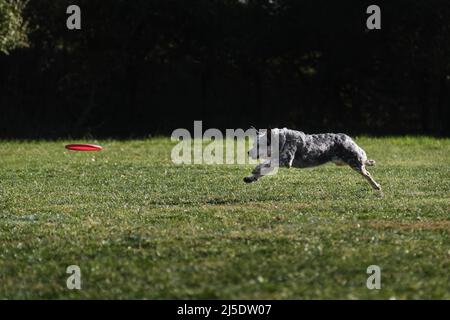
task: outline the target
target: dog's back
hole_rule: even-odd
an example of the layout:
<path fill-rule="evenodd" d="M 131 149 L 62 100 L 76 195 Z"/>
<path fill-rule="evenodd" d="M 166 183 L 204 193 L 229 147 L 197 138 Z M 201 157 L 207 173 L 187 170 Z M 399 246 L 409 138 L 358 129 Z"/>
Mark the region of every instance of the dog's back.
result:
<path fill-rule="evenodd" d="M 298 131 L 288 130 L 287 135 L 287 140 L 293 139 L 297 139 L 297 149 L 293 163 L 293 166 L 301 168 L 320 165 L 331 161 L 334 162 L 345 162 L 351 158 L 355 158 L 359 154 L 364 157 L 364 151 L 356 145 L 350 137 L 344 134 L 338 133 L 308 134 Z"/>

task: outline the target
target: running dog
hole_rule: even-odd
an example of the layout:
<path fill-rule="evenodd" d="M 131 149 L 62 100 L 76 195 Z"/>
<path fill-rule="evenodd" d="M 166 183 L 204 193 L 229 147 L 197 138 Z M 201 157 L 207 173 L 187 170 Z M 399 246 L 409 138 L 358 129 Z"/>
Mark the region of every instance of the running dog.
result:
<path fill-rule="evenodd" d="M 278 165 L 282 167 L 292 168 L 290 167 L 301 168 L 312 167 L 324 164 L 331 161 L 337 165 L 348 165 L 364 177 L 371 185 L 375 190 L 381 190 L 380 184 L 375 181 L 365 167 L 375 165 L 375 161 L 367 158 L 366 152 L 353 141 L 348 135 L 340 133 L 306 134 L 303 132 L 284 128 L 282 129 L 272 129 L 257 132 L 257 136 L 253 143 L 253 147 L 247 152 L 252 159 L 263 159 L 265 161 L 256 166 L 252 173 L 252 175 L 244 178 L 245 183 L 251 183 L 270 173 L 274 159 L 271 156 L 271 141 L 276 141 L 272 137 L 276 137 L 279 145 L 278 160 Z"/>

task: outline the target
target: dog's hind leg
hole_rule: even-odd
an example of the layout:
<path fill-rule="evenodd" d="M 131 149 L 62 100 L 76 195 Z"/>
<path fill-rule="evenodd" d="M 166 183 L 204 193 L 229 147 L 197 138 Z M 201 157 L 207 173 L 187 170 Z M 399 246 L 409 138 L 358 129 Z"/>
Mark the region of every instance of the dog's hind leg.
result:
<path fill-rule="evenodd" d="M 350 164 L 351 168 L 353 169 L 362 175 L 371 185 L 375 190 L 381 190 L 381 185 L 375 181 L 371 175 L 366 169 L 364 164 L 363 164 L 357 163 L 359 164 Z"/>

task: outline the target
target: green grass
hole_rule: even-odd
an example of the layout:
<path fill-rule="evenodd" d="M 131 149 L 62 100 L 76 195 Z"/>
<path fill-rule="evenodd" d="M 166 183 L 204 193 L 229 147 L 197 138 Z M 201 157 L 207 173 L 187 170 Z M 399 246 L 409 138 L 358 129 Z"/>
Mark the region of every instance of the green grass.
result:
<path fill-rule="evenodd" d="M 233 165 L 173 165 L 170 159 L 171 142 L 167 138 L 138 141 L 99 141 L 106 149 L 98 153 L 75 153 L 64 150 L 64 142 L 0 142 L 0 298 L 157 298 L 322 299 L 369 299 L 450 298 L 450 139 L 406 137 L 401 138 L 360 138 L 356 140 L 378 164 L 369 170 L 383 187 L 384 196 L 372 190 L 367 182 L 347 167 L 337 167 L 331 164 L 311 169 L 281 169 L 278 175 L 265 178 L 254 184 L 246 185 L 241 180 L 253 167 Z M 80 265 L 82 273 L 82 291 L 71 291 L 66 288 L 66 266 Z M 367 267 L 374 264 L 382 268 L 381 290 L 366 289 Z"/>

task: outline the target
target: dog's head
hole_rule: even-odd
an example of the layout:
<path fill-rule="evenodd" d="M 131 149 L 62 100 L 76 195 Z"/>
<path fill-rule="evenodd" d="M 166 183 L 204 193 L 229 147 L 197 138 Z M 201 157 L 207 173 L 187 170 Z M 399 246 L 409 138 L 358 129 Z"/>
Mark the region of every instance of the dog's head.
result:
<path fill-rule="evenodd" d="M 264 130 L 257 130 L 257 134 L 253 142 L 253 146 L 248 152 L 249 157 L 256 160 L 259 159 L 267 159 L 271 157 L 271 148 L 272 136 L 275 130 L 271 129 L 266 129 Z"/>

